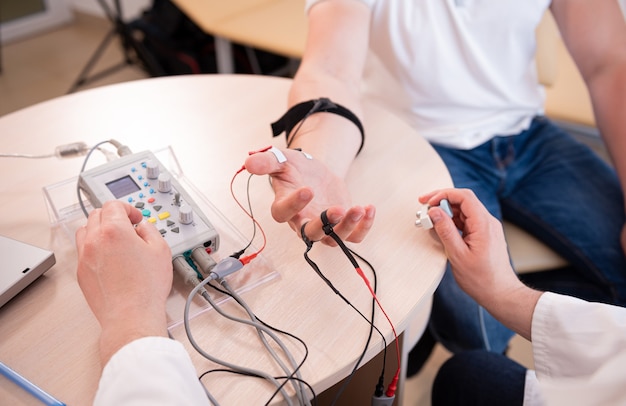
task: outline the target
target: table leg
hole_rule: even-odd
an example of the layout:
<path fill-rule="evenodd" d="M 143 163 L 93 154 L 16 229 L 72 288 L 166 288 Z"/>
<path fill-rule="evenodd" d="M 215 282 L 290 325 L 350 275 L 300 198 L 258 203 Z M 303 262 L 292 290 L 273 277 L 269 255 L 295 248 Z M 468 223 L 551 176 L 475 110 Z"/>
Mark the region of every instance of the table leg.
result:
<path fill-rule="evenodd" d="M 217 72 L 220 73 L 231 74 L 235 72 L 234 68 L 234 64 L 232 46 L 231 42 L 225 38 L 215 36 L 215 43 L 217 66 Z"/>
<path fill-rule="evenodd" d="M 402 405 L 404 402 L 404 395 L 406 376 L 406 372 L 408 365 L 408 355 L 411 350 L 417 343 L 427 327 L 430 315 L 432 304 L 432 296 L 425 305 L 413 315 L 412 320 L 404 331 L 401 349 L 401 363 L 404 373 L 400 378 L 396 395 L 396 400 L 397 398 Z"/>

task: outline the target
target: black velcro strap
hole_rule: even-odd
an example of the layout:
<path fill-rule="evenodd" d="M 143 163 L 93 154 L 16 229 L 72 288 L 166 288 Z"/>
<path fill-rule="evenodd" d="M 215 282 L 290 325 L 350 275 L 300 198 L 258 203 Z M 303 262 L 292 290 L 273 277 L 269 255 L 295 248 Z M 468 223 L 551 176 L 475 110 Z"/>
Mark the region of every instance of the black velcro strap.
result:
<path fill-rule="evenodd" d="M 319 112 L 327 112 L 339 115 L 353 122 L 359 129 L 361 136 L 361 143 L 357 155 L 362 150 L 364 143 L 364 129 L 358 117 L 348 109 L 334 102 L 327 98 L 321 98 L 319 99 L 306 101 L 295 105 L 288 110 L 280 119 L 271 124 L 273 136 L 275 137 L 285 132 L 288 141 L 287 146 L 290 144 L 289 135 L 295 126 L 300 122 L 312 114 Z"/>

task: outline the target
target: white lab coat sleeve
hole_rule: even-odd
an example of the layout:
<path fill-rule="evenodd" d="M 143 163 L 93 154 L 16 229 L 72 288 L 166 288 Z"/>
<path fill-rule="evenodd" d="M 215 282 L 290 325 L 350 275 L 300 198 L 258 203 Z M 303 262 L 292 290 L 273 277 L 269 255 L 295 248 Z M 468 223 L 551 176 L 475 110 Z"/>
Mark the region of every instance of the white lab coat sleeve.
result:
<path fill-rule="evenodd" d="M 539 300 L 533 314 L 532 331 L 533 352 L 536 372 L 543 397 L 548 405 L 565 405 L 580 404 L 591 405 L 626 404 L 626 376 L 623 372 L 626 364 L 626 309 L 620 307 L 597 303 L 592 303 L 571 297 L 549 293 L 544 293 Z"/>
<path fill-rule="evenodd" d="M 541 392 L 541 389 L 534 370 L 528 369 L 526 373 L 524 391 L 523 406 L 545 406 L 545 401 Z"/>
<path fill-rule="evenodd" d="M 209 399 L 197 377 L 195 369 L 188 354 L 180 342 L 163 337 L 146 337 L 134 341 L 124 346 L 114 354 L 104 368 L 94 402 L 94 406 L 103 405 L 149 405 L 153 406 L 178 404 L 183 405 L 210 405 Z"/>

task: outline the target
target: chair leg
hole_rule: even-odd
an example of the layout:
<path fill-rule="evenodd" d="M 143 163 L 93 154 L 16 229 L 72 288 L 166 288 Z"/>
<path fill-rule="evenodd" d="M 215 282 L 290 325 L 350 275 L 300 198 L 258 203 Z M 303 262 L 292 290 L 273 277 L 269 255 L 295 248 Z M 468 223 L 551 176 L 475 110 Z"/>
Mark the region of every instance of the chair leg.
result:
<path fill-rule="evenodd" d="M 100 58 L 107 47 L 114 38 L 116 33 L 116 29 L 114 28 L 108 32 L 86 64 L 75 81 L 72 85 L 67 93 L 69 94 L 74 92 L 80 87 L 93 80 L 93 77 L 89 78 L 88 76 L 91 71 L 96 63 Z"/>
<path fill-rule="evenodd" d="M 133 37 L 132 24 L 127 24 L 123 21 L 121 6 L 119 0 L 114 1 L 115 10 L 111 9 L 104 0 L 98 0 L 109 21 L 113 26 L 99 45 L 67 93 L 72 93 L 82 86 L 86 84 L 106 76 L 127 66 L 134 64 L 138 64 L 152 76 L 160 76 L 164 75 L 164 70 L 156 60 L 137 39 Z M 117 35 L 120 39 L 123 50 L 124 56 L 123 62 L 105 69 L 99 72 L 89 76 L 96 63 Z"/>

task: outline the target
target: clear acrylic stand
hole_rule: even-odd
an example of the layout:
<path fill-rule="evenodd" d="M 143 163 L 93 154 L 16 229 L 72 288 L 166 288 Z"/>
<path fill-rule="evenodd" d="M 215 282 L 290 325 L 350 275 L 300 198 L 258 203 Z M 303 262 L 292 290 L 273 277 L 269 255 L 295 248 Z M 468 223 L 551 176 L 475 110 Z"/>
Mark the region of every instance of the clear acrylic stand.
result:
<path fill-rule="evenodd" d="M 171 146 L 153 152 L 162 164 L 166 166 L 171 173 L 192 197 L 218 232 L 220 236 L 220 249 L 211 255 L 217 262 L 246 246 L 249 242 L 217 209 L 184 175 Z M 44 197 L 47 206 L 50 222 L 55 232 L 62 233 L 74 244 L 75 240 L 74 236 L 76 229 L 86 223 L 86 218 L 79 203 L 76 177 L 43 188 Z M 273 269 L 263 255 L 259 255 L 241 270 L 227 277 L 229 284 L 240 294 L 280 277 L 278 272 Z M 171 331 L 180 327 L 183 321 L 183 313 L 187 297 L 192 288 L 175 276 L 172 290 L 167 303 L 168 326 Z M 203 299 L 196 297 L 193 301 L 190 311 L 190 319 L 202 313 L 211 309 Z M 208 290 L 218 304 L 229 298 L 221 293 Z M 83 203 L 88 212 L 92 209 L 91 203 L 83 199 Z M 256 252 L 256 247 L 250 246 L 249 253 Z"/>

